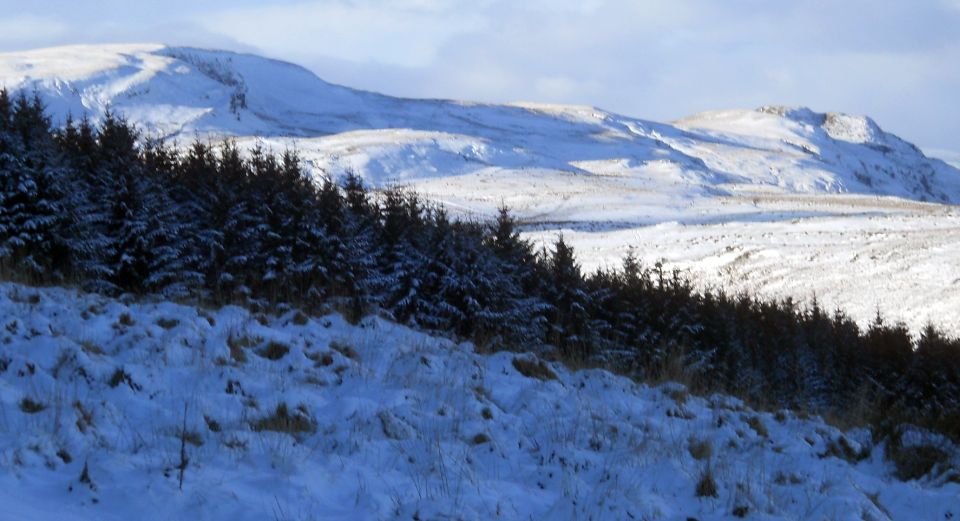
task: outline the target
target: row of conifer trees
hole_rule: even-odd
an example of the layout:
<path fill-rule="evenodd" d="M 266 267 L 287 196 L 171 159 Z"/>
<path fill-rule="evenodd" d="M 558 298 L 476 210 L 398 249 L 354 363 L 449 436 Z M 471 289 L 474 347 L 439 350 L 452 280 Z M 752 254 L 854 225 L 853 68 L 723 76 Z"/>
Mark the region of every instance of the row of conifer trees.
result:
<path fill-rule="evenodd" d="M 552 248 L 537 249 L 520 237 L 516 222 L 504 208 L 491 224 L 453 219 L 441 208 L 398 188 L 372 194 L 355 175 L 339 181 L 311 178 L 294 152 L 275 155 L 258 147 L 243 153 L 230 141 L 214 146 L 198 141 L 184 150 L 144 138 L 122 118 L 108 113 L 96 127 L 86 120 L 53 127 L 39 99 L 0 91 L 0 273 L 5 279 L 38 284 L 71 284 L 106 294 L 146 294 L 215 304 L 236 303 L 266 310 L 294 306 L 313 311 L 339 310 L 354 321 L 369 313 L 385 314 L 404 324 L 475 341 L 486 348 L 540 350 L 577 363 L 602 364 L 635 377 L 680 377 L 705 390 L 727 391 L 774 407 L 798 407 L 844 415 L 863 408 L 875 426 L 890 426 L 906 418 L 960 439 L 960 343 L 929 326 L 914 339 L 903 325 L 877 320 L 864 331 L 840 311 L 829 313 L 815 304 L 801 308 L 789 301 L 768 301 L 716 291 L 696 291 L 687 279 L 656 266 L 643 267 L 630 255 L 619 269 L 583 274 L 570 247 L 559 236 Z"/>

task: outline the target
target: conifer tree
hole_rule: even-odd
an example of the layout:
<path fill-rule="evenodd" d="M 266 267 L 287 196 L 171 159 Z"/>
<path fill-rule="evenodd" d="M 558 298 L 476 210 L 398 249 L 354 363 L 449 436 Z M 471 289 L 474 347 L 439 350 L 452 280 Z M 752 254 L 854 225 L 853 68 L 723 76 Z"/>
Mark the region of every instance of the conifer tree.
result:
<path fill-rule="evenodd" d="M 548 262 L 551 284 L 548 290 L 548 300 L 552 307 L 549 340 L 566 356 L 576 359 L 586 360 L 591 355 L 592 339 L 588 330 L 590 306 L 579 264 L 576 262 L 573 250 L 560 235 L 555 243 Z"/>
<path fill-rule="evenodd" d="M 170 196 L 169 189 L 158 172 L 150 170 L 139 154 L 137 133 L 127 122 L 109 112 L 101 124 L 98 135 L 99 157 L 96 174 L 104 191 L 104 199 L 107 215 L 103 234 L 107 243 L 104 253 L 110 272 L 105 282 L 115 291 L 182 295 L 192 281 L 183 243 L 178 239 L 184 233 L 184 225 Z"/>
<path fill-rule="evenodd" d="M 341 238 L 342 248 L 342 257 L 337 257 L 335 279 L 342 289 L 339 293 L 343 295 L 341 306 L 346 312 L 348 319 L 354 322 L 358 321 L 364 314 L 383 304 L 382 295 L 377 292 L 380 285 L 379 258 L 383 255 L 378 232 L 379 224 L 375 207 L 370 201 L 362 180 L 357 176 L 349 173 L 342 182 L 343 198 L 342 220 L 338 222 L 338 226 L 342 226 Z M 327 185 L 327 189 L 322 200 L 333 201 L 333 186 Z"/>
<path fill-rule="evenodd" d="M 67 188 L 67 174 L 61 163 L 42 103 L 36 95 L 30 100 L 22 93 L 11 102 L 5 91 L 0 94 L 0 156 L 0 266 L 5 271 L 15 272 L 30 281 L 60 281 L 71 271 L 73 258 L 68 230 L 72 219 Z"/>
<path fill-rule="evenodd" d="M 491 304 L 479 314 L 477 330 L 481 338 L 493 343 L 521 346 L 537 345 L 546 342 L 547 320 L 552 307 L 543 299 L 545 278 L 539 276 L 537 263 L 529 242 L 521 238 L 516 220 L 504 205 L 498 209 L 497 219 L 491 224 L 485 243 L 493 255 L 490 266 L 493 290 L 489 294 Z"/>

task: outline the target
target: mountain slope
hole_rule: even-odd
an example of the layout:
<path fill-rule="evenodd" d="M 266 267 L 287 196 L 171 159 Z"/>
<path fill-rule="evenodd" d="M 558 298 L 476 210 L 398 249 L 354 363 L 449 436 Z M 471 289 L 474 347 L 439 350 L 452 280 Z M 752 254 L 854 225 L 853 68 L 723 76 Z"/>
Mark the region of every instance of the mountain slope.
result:
<path fill-rule="evenodd" d="M 0 83 L 10 89 L 37 90 L 59 118 L 69 113 L 99 117 L 111 106 L 151 133 L 186 141 L 199 134 L 302 138 L 296 144 L 321 167 L 334 173 L 357 166 L 375 182 L 398 181 L 432 174 L 422 163 L 432 163 L 440 175 L 472 174 L 489 168 L 510 170 L 536 169 L 556 175 L 626 176 L 636 183 L 664 188 L 680 186 L 694 196 L 718 192 L 704 189 L 727 185 L 770 186 L 796 192 L 848 192 L 892 195 L 924 200 L 960 202 L 960 172 L 944 163 L 926 158 L 918 149 L 879 129 L 870 119 L 834 114 L 817 114 L 805 109 L 767 109 L 696 116 L 673 126 L 621 116 L 590 107 L 479 104 L 449 101 L 401 99 L 330 85 L 299 66 L 249 55 L 154 45 L 115 45 L 69 47 L 0 55 Z M 304 139 L 372 129 L 408 129 L 378 140 L 359 134 L 346 153 L 327 141 Z M 670 172 L 664 179 L 664 164 Z"/>
<path fill-rule="evenodd" d="M 893 195 L 906 198 L 942 202 L 954 202 L 960 178 L 954 168 L 941 161 L 926 159 L 918 148 L 882 130 L 871 118 L 834 113 L 820 114 L 805 108 L 765 107 L 755 111 L 726 111 L 701 114 L 679 121 L 678 126 L 698 133 L 702 138 L 694 147 L 700 147 L 700 153 L 694 152 L 712 168 L 721 171 L 744 171 L 757 172 L 766 167 L 769 171 L 767 184 L 774 184 L 776 179 L 794 181 L 797 191 L 845 191 Z M 757 179 L 759 185 L 765 180 Z"/>
<path fill-rule="evenodd" d="M 652 388 L 599 370 L 573 372 L 553 363 L 525 377 L 520 371 L 530 355 L 477 355 L 472 349 L 370 317 L 354 327 L 338 316 L 257 316 L 236 307 L 209 310 L 161 302 L 125 302 L 71 291 L 0 284 L 0 314 L 5 317 L 0 346 L 0 501 L 10 519 L 232 519 L 731 519 L 745 515 L 760 519 L 949 519 L 956 515 L 960 485 L 934 477 L 903 483 L 865 430 L 842 432 L 816 419 L 804 419 L 790 412 L 760 413 L 727 396 L 692 397 L 678 384 Z M 951 444 L 913 432 L 909 443 L 941 443 L 957 456 Z M 700 483 L 709 471 L 716 489 Z"/>

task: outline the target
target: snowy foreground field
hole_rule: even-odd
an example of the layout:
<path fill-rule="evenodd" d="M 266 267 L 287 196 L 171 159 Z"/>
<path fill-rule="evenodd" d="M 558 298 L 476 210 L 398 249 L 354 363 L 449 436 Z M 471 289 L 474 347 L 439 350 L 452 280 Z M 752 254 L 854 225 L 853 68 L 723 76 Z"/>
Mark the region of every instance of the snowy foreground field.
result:
<path fill-rule="evenodd" d="M 373 317 L 351 326 L 338 316 L 307 317 L 292 311 L 280 317 L 255 315 L 234 306 L 213 311 L 168 303 L 124 302 L 62 289 L 36 289 L 6 283 L 0 286 L 0 502 L 3 519 L 43 520 L 214 519 L 234 520 L 385 519 L 725 519 L 746 516 L 752 519 L 948 520 L 960 515 L 960 485 L 932 480 L 901 482 L 893 477 L 893 467 L 865 431 L 842 432 L 816 419 L 801 419 L 791 412 L 759 413 L 728 397 L 691 397 L 676 383 L 653 388 L 598 370 L 572 371 L 519 353 L 476 354 L 470 345 L 424 335 Z"/>

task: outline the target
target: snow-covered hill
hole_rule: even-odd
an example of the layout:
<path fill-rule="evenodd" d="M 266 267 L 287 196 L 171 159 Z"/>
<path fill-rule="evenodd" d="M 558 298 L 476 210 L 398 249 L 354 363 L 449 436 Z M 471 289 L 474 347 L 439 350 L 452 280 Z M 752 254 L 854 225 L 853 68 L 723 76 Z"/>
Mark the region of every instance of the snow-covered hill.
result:
<path fill-rule="evenodd" d="M 36 289 L 0 283 L 0 501 L 3 519 L 57 520 L 250 519 L 703 519 L 951 519 L 959 514 L 960 485 L 935 476 L 905 483 L 894 478 L 895 467 L 864 430 L 846 432 L 790 412 L 761 413 L 727 396 L 695 397 L 676 384 L 650 388 L 600 370 L 574 371 L 521 354 L 478 355 L 468 346 L 421 334 L 372 317 L 353 327 L 336 315 L 308 317 L 292 311 L 280 316 L 259 316 L 235 307 L 212 310 L 165 303 L 124 302 L 62 289 Z M 924 439 L 917 433 L 905 437 L 904 447 Z"/>
<path fill-rule="evenodd" d="M 819 298 L 823 305 L 848 307 L 862 323 L 871 320 L 877 310 L 916 329 L 929 319 L 960 335 L 960 263 L 955 246 L 957 205 L 960 201 L 960 170 L 922 152 L 865 117 L 782 107 L 704 113 L 670 124 L 646 121 L 587 107 L 526 104 L 494 105 L 454 101 L 400 99 L 329 84 L 299 66 L 249 55 L 156 45 L 108 45 L 66 47 L 0 55 L 0 86 L 39 92 L 57 120 L 67 115 L 99 117 L 111 107 L 149 132 L 186 144 L 198 137 L 234 136 L 246 148 L 261 142 L 273 150 L 295 147 L 316 171 L 337 175 L 354 171 L 376 186 L 402 183 L 464 215 L 490 216 L 504 203 L 530 225 L 530 236 L 550 242 L 561 232 L 568 234 L 587 267 L 617 263 L 630 247 L 650 262 L 663 258 L 668 265 L 692 270 L 705 284 L 732 286 L 772 297 Z M 813 244 L 795 233 L 794 221 L 820 236 Z M 918 235 L 906 231 L 933 227 L 937 230 Z M 828 252 L 850 252 L 849 259 Z"/>
<path fill-rule="evenodd" d="M 296 65 L 244 54 L 154 45 L 108 45 L 67 47 L 0 55 L 0 83 L 10 89 L 37 90 L 56 116 L 88 114 L 97 119 L 109 108 L 125 115 L 151 133 L 190 141 L 198 134 L 301 138 L 297 145 L 322 167 L 334 171 L 353 167 L 379 182 L 476 173 L 487 169 L 546 171 L 555 176 L 628 177 L 634 184 L 657 188 L 679 184 L 703 188 L 726 184 L 771 186 L 799 192 L 851 192 L 902 196 L 923 200 L 960 202 L 960 172 L 944 163 L 926 157 L 915 147 L 883 131 L 870 118 L 783 108 L 701 114 L 672 125 L 649 122 L 586 107 L 539 105 L 490 105 L 451 101 L 400 99 L 332 85 Z M 355 131 L 336 140 L 312 139 Z"/>

